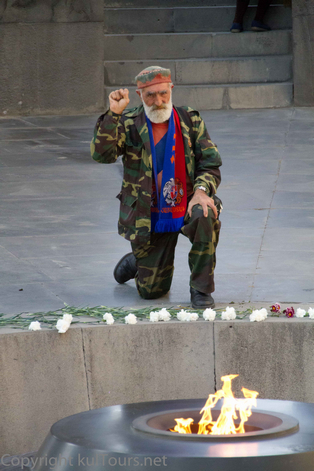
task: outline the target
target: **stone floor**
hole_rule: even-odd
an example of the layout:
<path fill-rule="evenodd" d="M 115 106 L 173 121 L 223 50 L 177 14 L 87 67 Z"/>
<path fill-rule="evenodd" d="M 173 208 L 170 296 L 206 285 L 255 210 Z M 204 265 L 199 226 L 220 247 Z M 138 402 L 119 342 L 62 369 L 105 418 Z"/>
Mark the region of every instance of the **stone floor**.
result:
<path fill-rule="evenodd" d="M 58 309 L 65 303 L 72 305 L 144 306 L 152 303 L 139 299 L 133 281 L 118 286 L 112 276 L 113 267 L 120 257 L 130 249 L 129 243 L 117 235 L 118 200 L 114 196 L 119 192 L 122 176 L 122 164 L 100 165 L 91 160 L 89 146 L 95 120 L 95 116 L 0 118 L 0 312 L 9 313 Z M 221 237 L 217 252 L 216 283 L 215 299 L 217 303 L 244 302 L 298 302 L 307 305 L 314 302 L 314 108 L 289 108 L 285 109 L 229 111 L 206 111 L 202 113 L 213 141 L 217 144 L 223 159 L 222 182 L 218 194 L 224 202 Z M 171 293 L 153 303 L 170 305 L 189 303 L 189 273 L 187 261 L 189 242 L 183 236 L 179 238 L 175 262 L 176 268 Z"/>

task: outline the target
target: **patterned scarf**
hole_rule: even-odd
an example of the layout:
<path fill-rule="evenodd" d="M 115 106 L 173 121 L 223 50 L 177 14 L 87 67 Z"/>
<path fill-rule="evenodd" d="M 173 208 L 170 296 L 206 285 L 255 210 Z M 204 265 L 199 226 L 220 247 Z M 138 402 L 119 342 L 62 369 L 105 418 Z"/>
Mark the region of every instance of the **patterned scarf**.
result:
<path fill-rule="evenodd" d="M 161 191 L 159 195 L 158 184 L 156 154 L 151 121 L 146 117 L 148 127 L 152 157 L 155 185 L 153 186 L 151 208 L 151 214 L 152 232 L 179 232 L 184 223 L 184 218 L 187 207 L 186 182 L 185 154 L 179 117 L 176 111 L 173 109 L 169 122 L 163 167 Z"/>

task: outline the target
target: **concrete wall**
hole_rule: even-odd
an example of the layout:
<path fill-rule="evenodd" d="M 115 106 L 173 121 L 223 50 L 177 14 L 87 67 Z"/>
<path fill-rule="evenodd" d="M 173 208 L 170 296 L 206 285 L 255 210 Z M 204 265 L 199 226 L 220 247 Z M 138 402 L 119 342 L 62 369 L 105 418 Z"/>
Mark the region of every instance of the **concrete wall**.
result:
<path fill-rule="evenodd" d="M 73 114 L 94 112 L 103 108 L 103 94 L 104 72 L 103 64 L 104 52 L 103 29 L 103 1 L 97 0 L 0 0 L 0 116 L 36 114 Z"/>
<path fill-rule="evenodd" d="M 73 327 L 65 334 L 61 335 L 54 331 L 4 333 L 0 335 L 0 454 L 17 454 L 37 450 L 52 424 L 63 417 L 93 408 L 125 403 L 182 398 L 205 398 L 216 389 L 221 387 L 220 377 L 230 373 L 240 373 L 240 378 L 233 381 L 233 390 L 241 397 L 240 386 L 259 391 L 261 398 L 296 400 L 314 402 L 314 321 L 307 319 L 270 319 L 262 323 L 251 323 L 247 321 L 228 322 L 224 321 L 187 323 L 176 322 L 152 324 L 147 322 L 134 325 L 121 325 L 90 327 Z"/>
<path fill-rule="evenodd" d="M 293 0 L 292 5 L 293 29 L 293 38 L 294 46 L 293 50 L 294 64 L 294 98 L 296 106 L 314 106 L 314 4 L 313 0 Z"/>

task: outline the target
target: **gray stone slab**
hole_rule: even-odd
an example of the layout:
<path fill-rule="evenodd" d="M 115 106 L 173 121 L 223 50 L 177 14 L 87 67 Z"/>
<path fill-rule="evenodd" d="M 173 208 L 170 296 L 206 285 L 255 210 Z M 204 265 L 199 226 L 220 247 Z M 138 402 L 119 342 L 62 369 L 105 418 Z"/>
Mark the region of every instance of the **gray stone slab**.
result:
<path fill-rule="evenodd" d="M 311 143 L 307 140 L 301 137 L 298 143 L 296 138 L 293 139 L 292 142 L 289 142 L 289 146 L 286 147 L 284 151 L 284 155 L 285 159 L 291 159 L 295 160 L 302 159 L 308 159 L 312 160 L 313 158 L 313 143 Z"/>
<path fill-rule="evenodd" d="M 300 133 L 305 134 L 303 133 L 308 133 L 310 137 L 313 137 L 314 133 L 313 132 L 313 122 L 314 121 L 309 118 L 307 119 L 303 119 L 299 118 L 300 119 L 293 119 L 292 124 L 292 128 L 291 130 L 292 134 Z"/>
<path fill-rule="evenodd" d="M 77 280 L 82 279 L 87 280 L 93 277 L 98 277 L 100 280 L 104 273 L 112 271 L 114 267 L 121 257 L 121 247 L 115 248 L 114 244 L 110 250 L 105 253 L 93 255 L 59 256 L 52 258 L 54 259 L 46 258 L 39 259 L 37 258 L 28 259 L 28 264 L 36 269 L 41 269 L 51 280 L 58 281 Z"/>
<path fill-rule="evenodd" d="M 213 345 L 213 324 L 203 322 L 201 331 L 197 323 L 188 325 L 176 322 L 160 323 L 153 326 L 148 324 L 128 325 L 97 327 L 83 331 L 91 405 L 92 409 L 108 405 L 135 402 L 198 397 L 205 397 L 214 389 L 213 376 L 214 368 Z M 133 368 L 129 368 L 125 358 L 132 362 Z M 190 381 L 181 381 L 188 375 Z M 168 361 L 171 354 L 171 362 Z M 96 354 L 97 363 L 94 359 Z"/>
<path fill-rule="evenodd" d="M 0 24 L 0 33 L 2 40 L 2 49 L 3 53 L 0 57 L 0 65 L 2 72 L 0 79 L 1 100 L 0 107 L 0 113 L 9 115 L 32 114 L 61 114 L 92 113 L 103 108 L 103 27 L 102 22 L 79 23 L 37 23 L 35 28 L 33 24 L 21 23 L 8 23 Z M 10 57 L 16 57 L 17 53 L 23 60 L 12 61 Z"/>
<path fill-rule="evenodd" d="M 82 343 L 82 334 L 80 329 L 71 329 L 65 334 L 52 333 L 48 331 L 2 335 L 0 344 L 1 358 L 0 378 L 1 394 L 7 400 L 1 401 L 0 410 L 1 421 L 0 436 L 0 454 L 8 453 L 12 455 L 38 449 L 52 424 L 63 417 L 86 410 L 89 406 Z"/>
<path fill-rule="evenodd" d="M 280 174 L 278 178 L 277 185 L 277 191 L 283 191 L 287 192 L 291 191 L 295 193 L 299 192 L 302 193 L 309 193 L 313 194 L 314 178 L 313 173 L 307 174 L 294 174 L 296 175 L 290 174 Z"/>
<path fill-rule="evenodd" d="M 288 108 L 290 109 L 281 108 L 277 109 L 275 108 L 270 110 L 266 109 L 259 109 L 243 110 L 239 111 L 235 110 L 228 110 L 228 120 L 226 124 L 226 111 L 222 110 L 214 110 L 216 111 L 206 110 L 202 111 L 202 115 L 207 122 L 207 120 L 220 123 L 223 128 L 227 131 L 232 131 L 228 125 L 231 121 L 235 126 L 239 123 L 245 124 L 245 126 L 259 121 L 262 126 L 262 129 L 268 130 L 273 129 L 272 125 L 276 127 L 282 124 L 286 126 L 287 122 L 289 123 L 290 119 L 294 119 L 295 113 L 295 108 Z M 245 127 L 241 130 L 245 132 Z"/>
<path fill-rule="evenodd" d="M 223 178 L 228 180 L 236 174 L 243 176 L 251 176 L 253 177 L 257 175 L 265 176 L 268 175 L 277 175 L 279 168 L 279 164 L 278 160 L 263 160 L 259 160 L 241 159 L 239 158 L 234 160 L 227 158 L 223 164 Z"/>
<path fill-rule="evenodd" d="M 277 191 L 274 196 L 272 203 L 272 209 L 285 208 L 295 208 L 296 212 L 300 209 L 312 209 L 314 204 L 314 197 L 313 193 L 307 192 L 281 191 Z"/>
<path fill-rule="evenodd" d="M 104 18 L 104 32 L 107 33 L 119 34 L 128 33 L 132 34 L 136 31 L 137 34 L 142 33 L 165 33 L 174 31 L 174 14 L 173 10 L 165 8 L 165 9 L 160 8 L 152 10 L 153 9 L 144 9 L 107 9 Z"/>
<path fill-rule="evenodd" d="M 288 30 L 275 30 L 275 31 L 256 33 L 247 31 L 242 34 L 236 35 L 225 32 L 210 33 L 206 32 L 200 33 L 170 33 L 166 34 L 160 33 L 142 35 L 134 34 L 127 34 L 123 35 L 119 34 L 106 34 L 104 40 L 106 61 L 143 60 L 174 59 L 178 59 L 220 57 L 232 57 L 289 54 L 292 52 L 292 33 Z M 145 41 L 145 48 L 143 48 L 143 41 Z"/>
<path fill-rule="evenodd" d="M 235 12 L 235 8 L 226 7 L 228 8 L 219 7 L 195 8 L 193 10 L 181 8 L 174 10 L 175 31 L 179 32 L 184 31 L 229 31 L 233 21 Z M 265 16 L 265 20 L 272 29 L 284 29 L 291 28 L 291 10 L 286 9 L 281 6 L 270 6 Z M 243 25 L 246 30 L 250 29 L 251 23 L 255 16 L 256 12 L 256 8 L 252 6 L 249 6 L 244 19 Z"/>
<path fill-rule="evenodd" d="M 8 252 L 21 259 L 29 259 L 33 258 L 40 259 L 46 257 L 53 258 L 57 254 L 60 256 L 78 256 L 104 254 L 108 252 L 108 247 L 112 247 L 115 251 L 120 249 L 122 253 L 130 249 L 130 243 L 121 237 L 117 237 L 116 230 L 110 232 L 95 232 L 91 238 L 91 234 L 70 234 L 55 236 L 35 236 L 29 237 L 25 236 L 5 237 L 0 237 L 0 257 Z"/>
<path fill-rule="evenodd" d="M 41 116 L 37 117 L 33 116 L 27 116 L 23 117 L 23 121 L 34 126 L 41 127 L 46 127 L 53 128 L 57 127 L 62 129 L 67 128 L 84 128 L 93 129 L 97 120 L 99 113 L 98 114 L 88 115 L 66 116 Z"/>
<path fill-rule="evenodd" d="M 224 208 L 222 215 L 221 214 L 222 227 L 227 228 L 242 228 L 243 232 L 249 231 L 252 226 L 259 228 L 264 228 L 266 224 L 268 216 L 268 209 L 254 210 L 246 210 L 244 211 L 240 209 L 236 210 L 229 210 L 228 208 Z"/>
<path fill-rule="evenodd" d="M 314 14 L 312 1 L 306 0 L 294 0 L 292 9 L 293 23 L 294 58 L 294 98 L 296 106 L 313 106 L 314 102 L 314 84 L 313 59 L 314 27 Z"/>
<path fill-rule="evenodd" d="M 40 267 L 35 267 L 27 261 L 20 260 L 15 257 L 11 254 L 3 254 L 1 258 L 0 273 L 0 283 L 3 285 L 10 285 L 11 283 L 36 282 L 48 281 L 50 280 L 49 276 L 45 275 Z"/>
<path fill-rule="evenodd" d="M 304 228 L 301 230 L 295 227 L 292 227 L 287 230 L 279 231 L 275 228 L 266 228 L 263 240 L 263 251 L 284 251 L 289 252 L 297 250 L 307 252 L 314 252 L 314 245 L 313 230 Z"/>
<path fill-rule="evenodd" d="M 263 85 L 253 85 L 245 87 L 238 86 L 230 87 L 229 96 L 230 107 L 234 109 L 253 108 L 263 108 L 284 107 L 292 105 L 293 92 L 292 83 L 287 82 L 285 83 L 271 84 L 271 83 Z"/>
<path fill-rule="evenodd" d="M 269 189 L 263 188 L 262 183 L 255 189 L 253 185 L 248 188 L 245 184 L 245 181 L 235 183 L 231 180 L 228 185 L 228 182 L 222 183 L 220 189 L 218 190 L 219 196 L 222 200 L 225 208 L 229 210 L 235 210 L 240 209 L 241 211 L 248 210 L 264 210 L 270 207 L 274 186 L 271 187 L 267 185 Z M 275 177 L 273 176 L 269 176 L 268 178 Z"/>
<path fill-rule="evenodd" d="M 23 140 L 21 141 L 30 140 L 52 139 L 56 138 L 65 137 L 61 135 L 57 131 L 50 129 L 28 127 L 25 129 L 0 128 L 0 140 L 2 141 Z"/>
<path fill-rule="evenodd" d="M 54 166 L 54 178 L 58 181 L 62 180 L 73 181 L 81 181 L 82 184 L 97 180 L 108 183 L 113 180 L 122 181 L 121 175 L 118 170 L 118 166 L 113 165 L 104 169 L 100 170 L 99 166 L 91 164 L 91 160 L 85 163 L 83 161 L 80 166 L 75 166 L 63 159 L 63 164 Z M 10 167 L 8 166 L 1 171 L 0 181 L 1 180 L 8 182 L 17 182 L 32 181 L 36 182 L 41 181 L 46 181 L 51 179 L 51 170 L 50 165 L 42 166 L 26 165 L 21 167 Z"/>
<path fill-rule="evenodd" d="M 54 182 L 41 181 L 33 182 L 24 181 L 23 183 L 9 182 L 1 184 L 0 194 L 2 199 L 9 199 L 14 198 L 18 199 L 35 198 L 53 198 L 57 194 L 59 198 L 80 198 L 88 200 L 90 199 L 97 198 L 97 195 L 101 194 L 103 190 L 103 180 L 94 180 L 88 184 L 79 186 L 75 180 L 59 180 Z M 110 180 L 106 182 L 106 192 L 115 195 L 120 191 L 121 185 L 121 180 Z"/>
<path fill-rule="evenodd" d="M 297 243 L 293 250 L 266 251 L 262 250 L 258 258 L 257 273 L 262 275 L 269 274 L 282 276 L 292 272 L 294 277 L 303 276 L 307 276 L 312 279 L 313 284 L 314 282 L 313 272 L 314 260 L 314 252 L 307 252 L 298 250 L 298 245 Z"/>
<path fill-rule="evenodd" d="M 251 274 L 215 274 L 215 282 L 216 288 L 213 296 L 217 306 L 217 303 L 221 303 L 225 306 L 235 302 L 236 299 L 238 303 L 239 302 L 249 302 L 251 298 L 251 292 L 252 292 L 254 276 Z M 218 262 L 217 267 L 219 266 L 219 256 L 217 262 Z"/>
<path fill-rule="evenodd" d="M 283 230 L 287 230 L 291 227 L 292 221 L 294 226 L 300 229 L 307 228 L 314 228 L 314 209 L 300 209 L 296 210 L 292 208 L 288 209 L 272 209 L 270 212 L 269 218 L 267 222 L 267 227 L 271 228 L 275 228 Z"/>
<path fill-rule="evenodd" d="M 305 175 L 309 176 L 314 174 L 314 170 L 313 166 L 312 161 L 308 159 L 298 158 L 297 160 L 293 160 L 291 159 L 282 161 L 280 171 L 281 175 L 289 174 L 298 175 Z"/>
<path fill-rule="evenodd" d="M 314 288 L 313 277 L 305 276 L 294 276 L 292 271 L 292 273 L 282 276 L 269 274 L 265 275 L 255 275 L 254 280 L 254 285 L 251 296 L 251 301 L 268 302 L 272 304 L 275 302 L 284 302 L 292 304 L 295 303 L 305 303 L 309 304 L 306 308 L 313 306 L 314 302 Z"/>
<path fill-rule="evenodd" d="M 6 119 L 2 117 L 0 117 L 0 130 L 5 129 L 14 129 L 31 127 L 33 125 L 24 119 L 20 119 L 14 118 L 10 119 Z"/>
<path fill-rule="evenodd" d="M 156 7 L 156 0 L 106 0 L 105 8 L 124 8 L 131 7 L 131 8 L 138 7 L 148 7 L 152 8 Z M 212 5 L 235 5 L 235 0 L 180 0 L 180 6 L 193 7 L 205 6 Z M 161 7 L 174 7 L 178 5 L 177 0 L 158 0 L 158 5 Z M 254 0 L 250 3 L 255 4 L 257 0 Z"/>
<path fill-rule="evenodd" d="M 251 275 L 255 273 L 256 268 L 258 260 L 258 251 L 237 251 L 233 248 L 229 247 L 229 248 L 224 247 L 223 250 L 219 250 L 219 262 L 215 270 L 215 274 L 220 275 L 233 275 L 238 274 L 242 275 L 251 274 Z"/>
<path fill-rule="evenodd" d="M 313 129 L 311 133 L 307 132 L 303 132 L 299 130 L 300 131 L 292 131 L 287 138 L 287 144 L 297 145 L 302 143 L 303 144 L 312 145 L 313 147 L 314 139 L 314 134 Z"/>
<path fill-rule="evenodd" d="M 284 82 L 290 80 L 292 75 L 292 56 L 266 56 L 260 57 L 232 58 L 225 58 L 181 61 L 176 61 L 176 70 L 175 81 L 179 84 L 228 84 L 270 82 Z M 197 74 L 194 73 L 197 69 Z"/>
<path fill-rule="evenodd" d="M 209 6 L 205 7 L 186 8 L 184 7 L 164 8 L 149 8 L 107 9 L 105 17 L 105 33 L 124 34 L 133 34 L 134 32 L 143 34 L 175 32 L 205 32 L 216 31 L 218 32 L 229 31 L 231 25 L 235 14 L 235 7 Z M 272 29 L 291 29 L 291 10 L 285 8 L 281 6 L 270 6 L 266 15 L 265 19 Z M 245 30 L 249 29 L 256 12 L 256 7 L 249 6 L 244 22 Z"/>
<path fill-rule="evenodd" d="M 239 254 L 242 254 L 248 252 L 253 252 L 258 254 L 260 250 L 264 233 L 264 228 L 259 227 L 252 227 L 249 232 L 245 231 L 241 228 L 226 228 L 222 224 L 222 229 L 220 233 L 218 250 L 219 252 L 219 259 L 223 254 L 224 250 L 235 249 L 233 250 Z M 9 248 L 6 244 L 1 241 L 2 245 L 9 250 Z"/>
<path fill-rule="evenodd" d="M 59 198 L 43 200 L 39 198 L 37 200 L 29 199 L 27 203 L 25 198 L 18 200 L 8 201 L 1 206 L 0 228 L 2 237 L 21 235 L 25 236 L 46 235 L 53 235 L 77 233 L 88 233 L 110 231 L 108 232 L 117 231 L 117 224 L 119 207 L 119 203 L 114 194 L 110 194 L 110 205 L 103 199 L 97 203 L 92 199 L 87 202 L 85 200 L 74 198 Z"/>
<path fill-rule="evenodd" d="M 155 65 L 170 69 L 173 83 L 182 85 L 191 84 L 195 85 L 206 84 L 213 84 L 275 82 L 283 82 L 291 79 L 292 69 L 291 67 L 292 57 L 288 55 L 253 57 L 238 58 L 196 59 L 165 61 L 155 60 Z M 119 61 L 105 62 L 105 84 L 109 86 L 131 85 L 134 84 L 134 78 L 142 69 L 151 65 L 151 61 L 132 61 L 128 60 L 123 62 Z"/>
<path fill-rule="evenodd" d="M 313 403 L 314 397 L 313 381 L 311 373 L 313 366 L 313 360 L 312 356 L 314 323 L 310 321 L 293 319 L 289 323 L 282 319 L 272 319 L 266 322 L 254 323 L 238 321 L 233 322 L 216 321 L 214 326 L 215 346 L 215 357 L 217 384 L 221 384 L 217 379 L 226 374 L 235 373 L 240 375 L 232 383 L 234 392 L 236 397 L 244 397 L 240 390 L 242 386 L 259 392 L 259 398 L 299 400 Z"/>
<path fill-rule="evenodd" d="M 58 294 L 54 292 L 51 288 L 46 286 L 43 282 L 28 282 L 32 278 L 30 277 L 18 284 L 2 285 L 0 289 L 0 312 L 11 315 L 18 314 L 22 312 L 28 312 L 32 313 L 37 312 L 46 312 L 63 308 L 65 300 Z M 1 328 L 0 335 L 2 332 Z"/>
<path fill-rule="evenodd" d="M 21 1 L 15 2 L 11 1 L 2 2 L 0 9 L 0 22 L 5 23 L 29 23 L 70 22 L 81 22 L 102 21 L 103 17 L 103 5 L 96 0 L 72 0 L 70 1 L 63 0 L 56 2 L 29 2 Z"/>
<path fill-rule="evenodd" d="M 308 120 L 313 121 L 314 119 L 314 112 L 313 108 L 300 108 L 296 107 L 295 109 L 294 107 L 294 112 L 293 116 L 295 120 L 300 120 L 298 119 L 304 120 Z"/>

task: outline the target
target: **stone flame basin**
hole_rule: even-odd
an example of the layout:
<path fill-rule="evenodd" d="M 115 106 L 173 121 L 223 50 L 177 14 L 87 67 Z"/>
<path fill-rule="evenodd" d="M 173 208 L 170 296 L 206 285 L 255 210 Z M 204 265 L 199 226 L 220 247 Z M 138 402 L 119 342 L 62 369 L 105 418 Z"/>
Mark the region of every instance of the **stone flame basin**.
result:
<path fill-rule="evenodd" d="M 215 435 L 179 434 L 168 431 L 175 425 L 174 418 L 183 417 L 193 417 L 196 424 L 201 417 L 199 413 L 207 399 L 190 399 L 186 400 L 163 401 L 111 406 L 78 414 L 65 418 L 54 424 L 36 456 L 33 471 L 55 470 L 62 471 L 131 471 L 157 471 L 156 468 L 173 471 L 314 471 L 314 404 L 287 401 L 258 399 L 256 408 L 247 423 L 244 434 L 219 436 Z M 214 420 L 219 416 L 221 401 L 213 410 Z"/>

